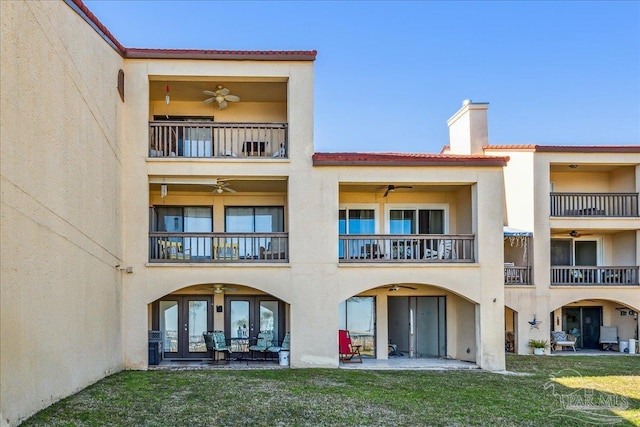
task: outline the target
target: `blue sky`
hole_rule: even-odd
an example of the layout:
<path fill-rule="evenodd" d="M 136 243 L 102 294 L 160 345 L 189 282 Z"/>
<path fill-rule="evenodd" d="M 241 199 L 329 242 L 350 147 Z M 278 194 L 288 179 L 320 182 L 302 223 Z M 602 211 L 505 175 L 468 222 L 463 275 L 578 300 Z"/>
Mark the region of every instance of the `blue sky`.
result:
<path fill-rule="evenodd" d="M 369 151 L 438 152 L 448 141 L 447 119 L 460 108 L 463 99 L 489 103 L 489 139 L 491 144 L 591 145 L 617 145 L 640 144 L 640 1 L 503 2 L 337 1 L 232 2 L 216 1 L 88 1 L 84 2 L 124 46 L 146 48 L 182 48 L 236 50 L 318 50 L 315 66 L 315 151 Z"/>

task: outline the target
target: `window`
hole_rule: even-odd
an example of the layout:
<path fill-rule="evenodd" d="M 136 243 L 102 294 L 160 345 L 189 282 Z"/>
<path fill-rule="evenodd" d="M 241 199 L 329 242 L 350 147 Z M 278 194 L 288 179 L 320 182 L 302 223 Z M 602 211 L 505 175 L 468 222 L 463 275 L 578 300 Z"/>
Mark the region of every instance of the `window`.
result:
<path fill-rule="evenodd" d="M 375 355 L 375 298 L 367 296 L 351 297 L 339 304 L 339 329 L 349 330 L 349 332 L 354 344 L 358 345 L 362 345 L 362 354 Z"/>
<path fill-rule="evenodd" d="M 274 207 L 227 207 L 225 215 L 225 228 L 226 232 L 284 232 L 284 208 L 281 206 Z"/>
<path fill-rule="evenodd" d="M 420 209 L 415 208 L 411 209 L 389 209 L 389 232 L 392 234 L 445 234 L 445 213 L 444 209 Z"/>
<path fill-rule="evenodd" d="M 208 233 L 212 232 L 212 209 L 209 207 L 185 207 L 157 206 L 152 209 L 150 225 L 152 231 L 175 233 Z M 185 253 L 189 253 L 191 258 L 198 257 L 211 257 L 211 237 L 177 237 L 170 237 L 171 241 L 182 242 Z"/>
<path fill-rule="evenodd" d="M 227 207 L 225 213 L 225 231 L 229 233 L 273 233 L 284 232 L 284 207 L 280 206 L 273 206 L 271 207 Z M 248 239 L 238 239 L 239 251 L 241 257 L 252 258 L 258 258 L 260 254 L 260 248 L 269 250 L 274 247 L 273 243 L 280 245 L 287 243 L 279 239 L 275 242 L 269 237 L 259 237 Z"/>
<path fill-rule="evenodd" d="M 376 233 L 375 209 L 360 207 L 347 207 L 339 210 L 339 234 L 349 234 L 353 235 L 372 234 Z M 356 257 L 360 252 L 361 245 L 371 243 L 371 240 L 361 240 L 359 241 L 349 241 L 348 251 L 352 257 Z M 339 243 L 339 257 L 344 259 L 344 250 L 345 252 L 344 240 Z"/>

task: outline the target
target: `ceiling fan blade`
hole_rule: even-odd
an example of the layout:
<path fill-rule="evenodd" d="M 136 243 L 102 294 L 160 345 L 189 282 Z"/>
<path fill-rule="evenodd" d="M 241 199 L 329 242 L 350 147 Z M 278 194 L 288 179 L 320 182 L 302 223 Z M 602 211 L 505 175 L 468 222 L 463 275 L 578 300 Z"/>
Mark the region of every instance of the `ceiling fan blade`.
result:
<path fill-rule="evenodd" d="M 209 98 L 203 101 L 204 104 L 208 104 L 213 102 L 215 99 L 215 97 L 210 97 L 212 98 Z"/>
<path fill-rule="evenodd" d="M 219 109 L 223 109 L 227 108 L 227 102 L 225 101 L 221 101 L 223 102 L 219 102 Z"/>
<path fill-rule="evenodd" d="M 383 197 L 387 197 L 390 190 L 387 188 L 387 189 L 383 195 Z"/>
<path fill-rule="evenodd" d="M 225 186 L 224 186 L 221 188 L 225 191 L 232 193 L 236 193 L 237 191 L 229 187 Z"/>
<path fill-rule="evenodd" d="M 407 189 L 411 189 L 414 187 L 410 186 L 406 186 L 400 185 L 402 186 L 394 186 L 394 189 L 404 188 Z"/>
<path fill-rule="evenodd" d="M 225 96 L 229 94 L 230 92 L 230 90 L 226 88 L 223 88 L 219 90 L 218 89 L 217 94 L 220 95 Z"/>
<path fill-rule="evenodd" d="M 241 101 L 240 100 L 240 98 L 238 96 L 232 95 L 226 95 L 225 98 L 226 101 L 235 102 Z"/>
<path fill-rule="evenodd" d="M 204 89 L 203 94 L 208 95 L 214 97 L 217 95 L 215 92 L 207 90 L 205 90 Z"/>

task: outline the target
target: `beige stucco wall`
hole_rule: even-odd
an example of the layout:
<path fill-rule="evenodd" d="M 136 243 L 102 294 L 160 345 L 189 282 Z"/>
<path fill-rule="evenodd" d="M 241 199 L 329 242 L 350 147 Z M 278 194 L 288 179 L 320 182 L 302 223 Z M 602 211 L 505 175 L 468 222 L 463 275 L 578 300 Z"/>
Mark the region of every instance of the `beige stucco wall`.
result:
<path fill-rule="evenodd" d="M 0 417 L 2 425 L 14 425 L 26 416 L 122 367 L 121 324 L 121 273 L 115 267 L 121 257 L 120 152 L 118 128 L 122 105 L 116 90 L 117 75 L 122 59 L 64 2 L 16 2 L 0 2 L 1 30 L 1 162 L 2 216 L 1 225 L 0 366 Z"/>
<path fill-rule="evenodd" d="M 518 345 L 517 352 L 522 354 L 531 353 L 526 342 L 531 338 L 546 338 L 547 332 L 553 326 L 549 324 L 549 313 L 571 302 L 598 299 L 604 301 L 604 316 L 609 316 L 612 311 L 611 304 L 624 304 L 634 308 L 640 297 L 637 287 L 622 286 L 590 287 L 568 287 L 550 286 L 550 240 L 553 229 L 597 229 L 577 240 L 596 240 L 601 249 L 600 258 L 601 265 L 624 266 L 640 265 L 640 258 L 638 252 L 640 232 L 637 218 L 572 218 L 550 217 L 549 196 L 552 181 L 555 192 L 639 192 L 638 155 L 623 153 L 545 153 L 523 148 L 519 150 L 488 150 L 491 155 L 508 155 L 511 159 L 505 170 L 505 180 L 507 223 L 511 226 L 534 232 L 529 254 L 533 270 L 534 286 L 509 286 L 505 288 L 506 305 L 518 312 L 517 339 Z M 618 165 L 613 172 L 580 172 L 580 166 L 573 173 L 557 171 L 551 173 L 551 165 Z M 533 320 L 533 314 L 541 322 L 538 328 L 532 328 L 527 322 Z"/>

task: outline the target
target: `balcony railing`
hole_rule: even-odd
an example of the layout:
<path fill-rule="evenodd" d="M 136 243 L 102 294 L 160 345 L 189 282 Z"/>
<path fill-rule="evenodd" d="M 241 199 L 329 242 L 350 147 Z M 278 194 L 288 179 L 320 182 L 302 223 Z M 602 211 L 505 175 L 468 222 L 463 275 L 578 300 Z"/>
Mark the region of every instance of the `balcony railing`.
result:
<path fill-rule="evenodd" d="M 531 266 L 504 266 L 504 285 L 532 285 L 531 276 Z"/>
<path fill-rule="evenodd" d="M 597 286 L 624 285 L 639 285 L 639 266 L 597 266 L 593 267 L 581 266 L 551 266 L 551 285 L 593 285 Z"/>
<path fill-rule="evenodd" d="M 441 234 L 413 235 L 339 235 L 339 263 L 470 263 L 475 261 L 474 246 L 474 235 L 445 235 Z"/>
<path fill-rule="evenodd" d="M 149 261 L 165 263 L 222 263 L 288 262 L 289 258 L 288 243 L 288 233 L 183 233 L 149 232 Z"/>
<path fill-rule="evenodd" d="M 234 123 L 183 121 L 157 121 L 149 123 L 149 157 L 211 158 L 288 158 L 288 123 Z"/>
<path fill-rule="evenodd" d="M 566 217 L 638 217 L 638 193 L 550 193 L 551 216 Z"/>

